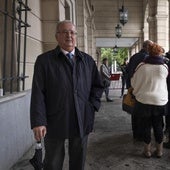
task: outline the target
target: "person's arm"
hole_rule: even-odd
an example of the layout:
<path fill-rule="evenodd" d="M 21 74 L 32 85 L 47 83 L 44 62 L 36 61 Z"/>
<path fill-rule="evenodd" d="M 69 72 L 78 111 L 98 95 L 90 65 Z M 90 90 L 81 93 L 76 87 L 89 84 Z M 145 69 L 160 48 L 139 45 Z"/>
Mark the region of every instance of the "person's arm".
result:
<path fill-rule="evenodd" d="M 40 140 L 41 139 L 45 136 L 46 132 L 46 127 L 47 123 L 46 118 L 46 114 L 45 95 L 45 84 L 44 71 L 43 67 L 39 58 L 37 58 L 34 68 L 34 72 L 32 86 L 31 100 L 30 109 L 30 113 L 31 129 L 33 129 L 34 135 L 36 140 Z"/>

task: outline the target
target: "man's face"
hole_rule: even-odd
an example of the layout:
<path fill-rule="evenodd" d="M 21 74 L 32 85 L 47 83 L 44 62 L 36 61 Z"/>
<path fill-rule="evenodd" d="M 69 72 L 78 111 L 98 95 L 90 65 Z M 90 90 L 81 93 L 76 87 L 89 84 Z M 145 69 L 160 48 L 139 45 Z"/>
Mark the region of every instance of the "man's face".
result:
<path fill-rule="evenodd" d="M 106 65 L 108 65 L 108 60 L 105 60 L 104 63 Z"/>
<path fill-rule="evenodd" d="M 59 46 L 65 50 L 70 52 L 75 48 L 76 44 L 76 32 L 77 34 L 75 26 L 70 23 L 63 23 L 63 24 L 59 26 L 58 32 L 56 34 L 56 39 L 58 42 Z"/>

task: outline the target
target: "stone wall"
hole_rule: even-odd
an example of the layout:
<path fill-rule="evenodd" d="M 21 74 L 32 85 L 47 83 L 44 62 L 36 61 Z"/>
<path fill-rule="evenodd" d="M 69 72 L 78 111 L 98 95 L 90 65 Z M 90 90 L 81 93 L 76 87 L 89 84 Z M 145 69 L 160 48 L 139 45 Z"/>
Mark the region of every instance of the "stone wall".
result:
<path fill-rule="evenodd" d="M 28 12 L 28 24 L 32 25 L 30 26 L 32 27 L 28 27 L 27 32 L 27 42 L 26 61 L 26 76 L 29 76 L 29 78 L 26 78 L 25 83 L 25 89 L 29 89 L 31 88 L 33 72 L 34 64 L 37 56 L 43 52 L 42 43 L 42 37 L 43 39 L 42 32 L 42 19 L 41 21 L 42 15 L 41 11 L 42 9 L 42 1 L 40 0 L 33 1 L 28 0 L 28 5 L 31 9 L 32 10 Z M 23 40 L 24 39 L 20 40 L 23 41 Z M 21 49 L 23 49 L 22 46 Z"/>
<path fill-rule="evenodd" d="M 1 136 L 0 143 L 0 169 L 3 170 L 9 170 L 11 166 L 17 162 L 19 158 L 21 158 L 24 153 L 30 148 L 34 141 L 33 138 L 33 134 L 30 128 L 29 103 L 30 105 L 30 91 L 27 91 L 16 94 L 10 95 L 11 96 L 2 97 L 0 100 L 0 132 Z"/>

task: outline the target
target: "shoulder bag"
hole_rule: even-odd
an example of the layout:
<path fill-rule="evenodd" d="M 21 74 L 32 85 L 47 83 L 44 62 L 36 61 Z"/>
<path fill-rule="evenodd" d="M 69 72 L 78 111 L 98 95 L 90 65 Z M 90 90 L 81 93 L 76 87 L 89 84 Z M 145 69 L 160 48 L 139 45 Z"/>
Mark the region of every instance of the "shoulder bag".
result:
<path fill-rule="evenodd" d="M 133 112 L 133 111 L 136 101 L 135 97 L 132 93 L 133 89 L 134 88 L 130 87 L 127 92 L 128 93 L 123 95 L 122 106 L 122 110 L 127 112 L 128 113 L 132 114 Z"/>

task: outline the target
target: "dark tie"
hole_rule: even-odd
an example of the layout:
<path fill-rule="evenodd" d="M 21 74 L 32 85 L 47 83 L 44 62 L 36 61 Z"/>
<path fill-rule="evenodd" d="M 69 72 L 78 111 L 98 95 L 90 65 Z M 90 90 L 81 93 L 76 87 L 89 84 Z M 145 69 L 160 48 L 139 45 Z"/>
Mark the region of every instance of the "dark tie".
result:
<path fill-rule="evenodd" d="M 67 56 L 69 60 L 72 65 L 74 64 L 73 58 L 73 54 L 71 53 L 67 53 L 66 56 Z"/>

